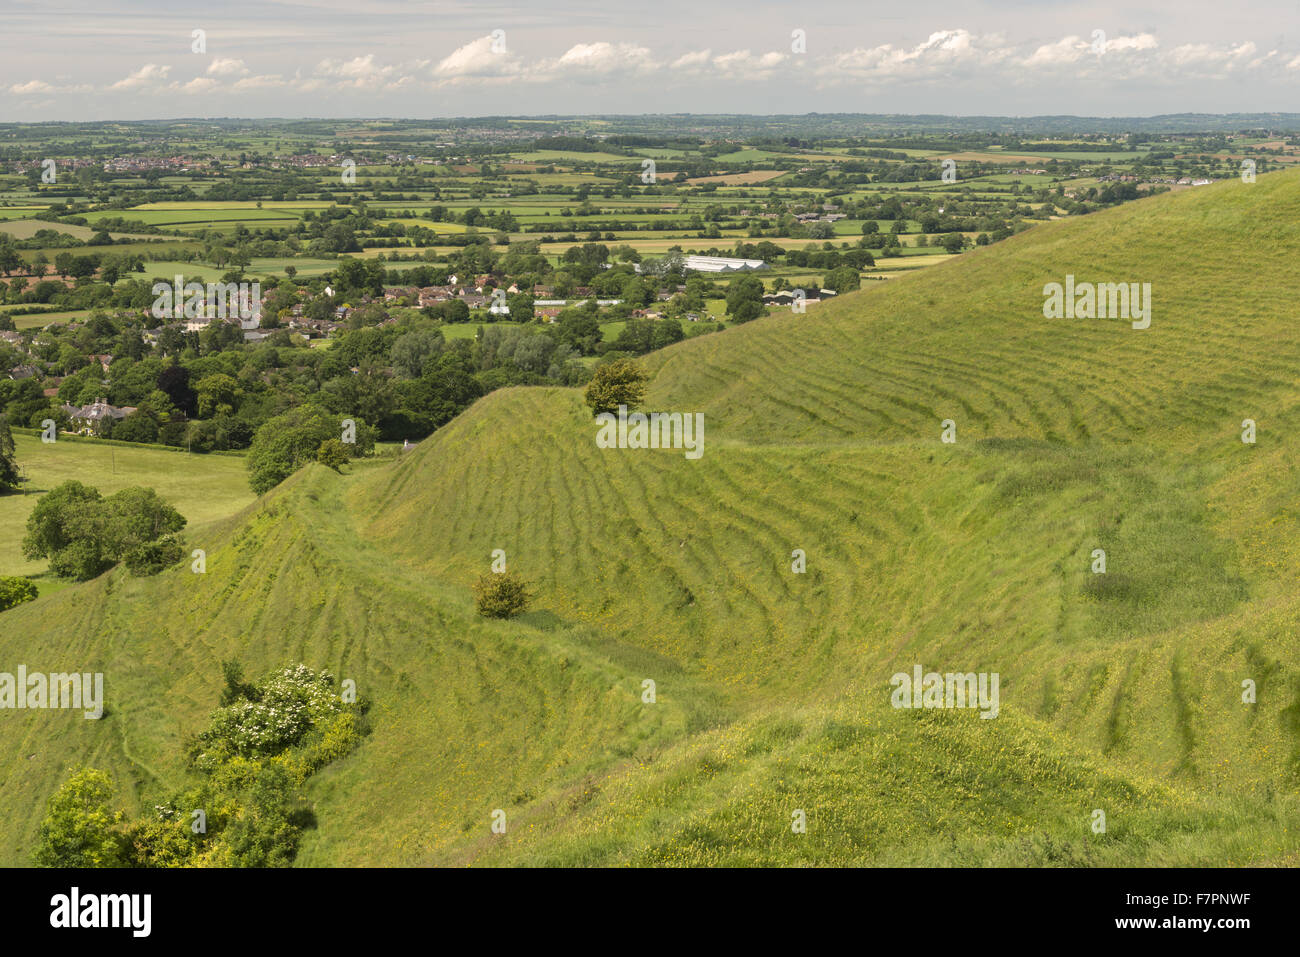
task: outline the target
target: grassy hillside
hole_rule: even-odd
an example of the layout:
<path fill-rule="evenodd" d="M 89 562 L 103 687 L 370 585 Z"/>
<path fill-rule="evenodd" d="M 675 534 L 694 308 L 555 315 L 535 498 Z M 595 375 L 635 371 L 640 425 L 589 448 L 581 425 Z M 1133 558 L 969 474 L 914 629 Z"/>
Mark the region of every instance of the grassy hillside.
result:
<path fill-rule="evenodd" d="M 602 450 L 576 390 L 515 388 L 491 394 L 396 464 L 363 466 L 344 478 L 314 466 L 211 531 L 207 575 L 181 568 L 144 582 L 117 571 L 0 616 L 3 661 L 105 671 L 111 714 L 97 725 L 57 713 L 7 712 L 0 747 L 0 863 L 25 862 L 44 801 L 78 761 L 108 768 L 139 803 L 181 779 L 180 744 L 216 702 L 221 658 L 240 656 L 253 672 L 296 659 L 352 679 L 375 704 L 372 736 L 311 783 L 318 821 L 299 859 L 304 864 L 1244 864 L 1300 861 L 1300 681 L 1294 588 L 1300 352 L 1291 293 L 1300 278 L 1300 173 L 1283 173 L 1146 200 L 1082 219 L 1049 224 L 918 275 L 679 345 L 644 360 L 653 377 L 647 409 L 705 413 L 705 452 Z M 1001 715 L 891 709 L 889 677 L 918 664 L 935 671 L 998 671 Z M 1078 281 L 1153 283 L 1152 327 L 1115 320 L 1042 318 L 1042 286 L 1073 273 Z M 508 624 L 477 619 L 467 585 L 488 568 L 494 548 L 536 586 L 535 609 Z M 941 420 L 956 421 L 957 443 L 940 443 Z M 1258 422 L 1257 444 L 1240 441 L 1244 418 Z M 509 816 L 505 836 L 488 830 L 496 808 Z M 807 574 L 791 572 L 791 550 L 807 552 Z M 1095 548 L 1106 550 L 1106 575 L 1090 573 Z M 1242 680 L 1256 682 L 1258 702 L 1242 703 Z M 657 702 L 641 703 L 643 680 L 656 681 Z M 807 834 L 791 832 L 794 811 L 806 812 Z M 1090 830 L 1094 810 L 1106 812 L 1106 833 Z"/>

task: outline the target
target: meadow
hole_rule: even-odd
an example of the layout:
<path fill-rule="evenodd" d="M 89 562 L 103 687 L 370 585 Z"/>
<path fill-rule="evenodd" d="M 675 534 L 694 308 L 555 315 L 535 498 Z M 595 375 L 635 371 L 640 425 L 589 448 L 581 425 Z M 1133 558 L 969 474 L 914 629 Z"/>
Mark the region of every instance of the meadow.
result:
<path fill-rule="evenodd" d="M 55 443 L 43 443 L 35 432 L 17 431 L 14 436 L 18 462 L 26 479 L 19 494 L 0 496 L 0 526 L 8 531 L 0 539 L 0 575 L 42 575 L 47 562 L 26 560 L 21 554 L 21 540 L 26 521 L 39 496 L 70 479 L 99 489 L 105 495 L 133 486 L 152 487 L 188 520 L 187 534 L 202 536 L 204 525 L 228 516 L 252 502 L 243 456 L 224 454 L 199 455 L 166 448 L 97 441 L 62 435 Z M 56 583 L 44 577 L 40 582 L 42 591 Z"/>

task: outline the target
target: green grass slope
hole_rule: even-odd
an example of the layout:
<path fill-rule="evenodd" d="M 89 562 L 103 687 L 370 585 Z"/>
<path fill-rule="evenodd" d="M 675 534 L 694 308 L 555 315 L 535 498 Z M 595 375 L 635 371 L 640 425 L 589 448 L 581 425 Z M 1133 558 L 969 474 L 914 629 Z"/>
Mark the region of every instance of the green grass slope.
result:
<path fill-rule="evenodd" d="M 56 713 L 0 713 L 0 862 L 25 862 L 45 799 L 79 761 L 107 767 L 141 803 L 180 777 L 179 745 L 216 701 L 219 659 L 238 655 L 255 671 L 296 659 L 352 679 L 375 704 L 371 737 L 311 782 L 318 820 L 299 858 L 305 864 L 1283 864 L 1300 860 L 1300 681 L 1294 588 L 1300 348 L 1292 291 L 1300 278 L 1300 174 L 1284 173 L 1149 199 L 1083 219 L 1052 223 L 921 274 L 677 346 L 644 360 L 653 377 L 646 409 L 705 413 L 705 453 L 695 462 L 672 450 L 602 450 L 576 390 L 515 388 L 490 395 L 393 466 L 362 466 L 345 478 L 314 466 L 211 531 L 207 575 L 177 569 L 143 582 L 115 572 L 0 616 L 4 662 L 105 671 L 111 713 L 98 724 Z M 1001 715 L 891 709 L 889 676 L 918 664 L 935 671 L 998 671 Z M 1080 281 L 1153 283 L 1152 328 L 1134 331 L 1126 321 L 1042 318 L 1042 287 L 1071 273 Z M 536 587 L 534 610 L 507 624 L 477 619 L 468 588 L 497 550 Z M 1092 549 L 1106 549 L 1107 574 L 1090 574 Z M 1258 422 L 1257 444 L 1240 442 L 1242 419 Z M 941 420 L 957 422 L 957 443 L 940 443 Z M 791 550 L 807 552 L 807 574 L 791 573 Z M 492 810 L 507 811 L 506 834 L 489 831 Z M 641 702 L 643 680 L 656 681 L 656 703 Z M 1258 701 L 1242 703 L 1243 680 L 1256 682 Z M 1108 816 L 1104 835 L 1090 829 L 1095 809 Z M 806 813 L 807 834 L 791 831 L 794 811 Z"/>

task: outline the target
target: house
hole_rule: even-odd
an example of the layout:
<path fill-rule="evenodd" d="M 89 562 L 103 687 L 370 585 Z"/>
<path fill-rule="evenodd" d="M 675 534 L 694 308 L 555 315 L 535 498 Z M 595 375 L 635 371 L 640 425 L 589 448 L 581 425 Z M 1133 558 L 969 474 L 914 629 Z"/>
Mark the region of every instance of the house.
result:
<path fill-rule="evenodd" d="M 31 365 L 24 364 L 13 367 L 9 372 L 9 378 L 13 380 L 19 380 L 33 378 L 39 375 L 38 369 Z"/>
<path fill-rule="evenodd" d="M 455 297 L 454 289 L 449 286 L 428 286 L 418 290 L 418 305 L 422 307 L 431 305 L 440 302 L 448 301 Z"/>
<path fill-rule="evenodd" d="M 109 404 L 101 397 L 89 405 L 78 407 L 65 403 L 63 409 L 72 423 L 74 430 L 91 434 L 96 434 L 102 431 L 105 424 L 121 419 L 136 411 L 136 407 L 116 407 Z"/>

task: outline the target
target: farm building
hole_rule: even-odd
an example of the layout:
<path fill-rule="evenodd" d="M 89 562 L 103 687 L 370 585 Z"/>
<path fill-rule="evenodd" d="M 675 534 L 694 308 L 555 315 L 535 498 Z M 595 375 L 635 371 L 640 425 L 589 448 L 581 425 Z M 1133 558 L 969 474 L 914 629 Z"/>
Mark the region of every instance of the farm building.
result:
<path fill-rule="evenodd" d="M 730 258 L 694 255 L 684 257 L 683 265 L 685 269 L 713 273 L 763 270 L 769 268 L 767 263 L 761 260 Z"/>

